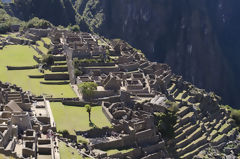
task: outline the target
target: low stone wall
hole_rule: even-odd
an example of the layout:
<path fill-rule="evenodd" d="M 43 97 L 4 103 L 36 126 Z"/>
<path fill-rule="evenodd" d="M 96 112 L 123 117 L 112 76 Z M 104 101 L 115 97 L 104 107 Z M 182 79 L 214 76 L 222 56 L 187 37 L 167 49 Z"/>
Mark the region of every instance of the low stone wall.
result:
<path fill-rule="evenodd" d="M 78 98 L 46 98 L 46 100 L 49 100 L 51 102 L 58 102 L 71 101 L 78 101 Z"/>
<path fill-rule="evenodd" d="M 80 66 L 85 67 L 89 67 L 94 66 L 98 67 L 97 66 L 101 67 L 102 66 L 115 66 L 115 63 L 80 63 Z"/>
<path fill-rule="evenodd" d="M 39 59 L 38 57 L 34 55 L 33 58 L 37 63 L 41 63 L 40 57 Z"/>
<path fill-rule="evenodd" d="M 58 81 L 56 82 L 40 82 L 41 84 L 52 85 L 65 85 L 70 83 L 67 81 Z"/>
<path fill-rule="evenodd" d="M 95 99 L 96 98 L 101 98 L 106 97 L 113 96 L 117 93 L 114 91 L 110 90 L 106 90 L 104 91 L 94 91 L 93 95 Z"/>
<path fill-rule="evenodd" d="M 32 78 L 44 78 L 44 75 L 30 75 L 27 77 Z"/>
<path fill-rule="evenodd" d="M 84 101 L 79 101 L 67 100 L 63 100 L 62 103 L 67 106 L 74 106 L 83 107 L 87 104 L 89 104 L 93 106 L 97 105 L 97 103 L 86 102 Z"/>
<path fill-rule="evenodd" d="M 32 47 L 38 54 L 43 56 L 44 54 L 41 50 L 36 47 L 33 47 L 32 45 Z"/>
<path fill-rule="evenodd" d="M 33 65 L 35 66 L 7 66 L 7 69 L 10 70 L 21 70 L 34 69 L 38 68 L 38 65 Z"/>
<path fill-rule="evenodd" d="M 102 73 L 109 74 L 111 72 L 118 72 L 119 70 L 119 68 L 117 67 L 106 67 L 108 66 L 104 67 L 100 67 L 94 66 L 96 67 L 84 67 L 83 70 L 84 72 L 89 73 L 93 70 L 99 69 L 101 72 Z"/>
<path fill-rule="evenodd" d="M 50 45 L 46 44 L 44 40 L 41 39 L 41 40 L 43 43 L 45 48 L 49 49 L 50 47 Z"/>
<path fill-rule="evenodd" d="M 86 137 L 89 138 L 96 138 L 100 137 L 100 138 L 106 135 L 106 133 L 110 133 L 113 129 L 114 128 L 104 127 L 103 128 L 99 129 L 101 128 L 97 128 L 91 129 L 87 131 L 77 131 L 76 134 L 79 135 L 87 134 Z"/>
<path fill-rule="evenodd" d="M 52 72 L 67 72 L 68 71 L 68 67 L 66 66 L 52 66 L 51 69 Z"/>
<path fill-rule="evenodd" d="M 41 122 L 45 124 L 49 124 L 50 122 L 50 117 L 42 116 L 37 116 L 37 119 Z"/>
<path fill-rule="evenodd" d="M 59 73 L 57 74 L 45 74 L 44 77 L 45 80 L 69 80 L 69 74 L 65 73 Z"/>
<path fill-rule="evenodd" d="M 112 123 L 114 122 L 114 119 L 112 115 L 104 105 L 102 105 L 102 111 L 108 120 Z"/>
<path fill-rule="evenodd" d="M 55 61 L 66 61 L 66 56 L 64 55 L 55 55 L 53 56 L 54 60 Z"/>

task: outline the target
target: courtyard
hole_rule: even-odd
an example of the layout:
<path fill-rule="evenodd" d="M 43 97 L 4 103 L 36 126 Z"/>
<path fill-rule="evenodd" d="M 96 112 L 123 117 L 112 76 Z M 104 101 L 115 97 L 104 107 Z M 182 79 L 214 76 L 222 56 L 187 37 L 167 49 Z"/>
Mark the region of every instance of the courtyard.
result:
<path fill-rule="evenodd" d="M 83 107 L 68 106 L 61 104 L 63 103 L 55 102 L 51 102 L 51 107 L 56 125 L 58 131 L 61 130 L 61 131 L 65 129 L 71 134 L 75 134 L 73 130 L 80 131 L 85 131 L 89 130 L 93 128 L 90 124 L 89 126 L 88 114 L 85 108 Z M 102 111 L 102 107 L 100 106 L 94 106 L 96 107 L 92 107 L 91 116 L 91 120 L 94 125 L 99 128 L 106 127 L 111 127 L 110 123 L 105 116 Z"/>

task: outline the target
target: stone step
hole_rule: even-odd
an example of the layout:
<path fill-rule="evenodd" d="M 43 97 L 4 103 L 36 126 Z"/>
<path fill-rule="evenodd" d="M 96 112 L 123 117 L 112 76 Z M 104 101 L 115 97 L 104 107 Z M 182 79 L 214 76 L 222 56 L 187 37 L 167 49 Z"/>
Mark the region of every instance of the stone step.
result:
<path fill-rule="evenodd" d="M 192 142 L 203 134 L 202 131 L 201 127 L 198 127 L 192 134 L 188 136 L 183 140 L 179 142 L 176 144 L 176 148 L 178 149 L 182 148 L 186 146 Z"/>
<path fill-rule="evenodd" d="M 185 116 L 190 110 L 190 107 L 186 106 L 182 106 L 176 114 L 181 117 Z"/>
<path fill-rule="evenodd" d="M 180 126 L 176 129 L 175 130 L 175 136 L 177 136 L 183 132 L 183 130 L 184 130 L 190 126 L 191 126 L 191 123 L 190 122 L 185 125 L 181 126 Z"/>
<path fill-rule="evenodd" d="M 212 140 L 212 145 L 214 146 L 218 145 L 223 142 L 227 139 L 227 135 L 225 134 L 221 134 L 223 135 L 219 135 Z"/>
<path fill-rule="evenodd" d="M 182 133 L 177 136 L 176 135 L 175 141 L 178 142 L 182 140 L 184 140 L 185 137 L 188 136 L 198 128 L 200 126 L 197 124 L 193 125 L 192 125 L 185 129 L 184 129 Z"/>
<path fill-rule="evenodd" d="M 177 151 L 179 155 L 180 156 L 181 156 L 190 152 L 203 145 L 207 143 L 207 137 L 204 133 L 201 137 L 197 138 L 185 147 L 177 150 Z"/>
<path fill-rule="evenodd" d="M 185 159 L 192 159 L 193 157 L 194 156 L 198 154 L 199 152 L 208 147 L 209 147 L 209 144 L 205 144 L 192 151 L 187 153 L 182 156 L 180 156 L 180 158 Z"/>
<path fill-rule="evenodd" d="M 178 97 L 177 95 L 175 99 L 178 100 L 182 100 L 182 98 L 184 98 L 186 96 L 187 92 L 188 91 L 184 90 L 178 94 Z"/>
<path fill-rule="evenodd" d="M 174 83 L 172 83 L 171 87 L 167 89 L 170 95 L 171 94 L 176 90 L 176 84 Z"/>
<path fill-rule="evenodd" d="M 8 94 L 8 98 L 11 97 L 21 97 L 21 95 L 19 94 Z"/>
<path fill-rule="evenodd" d="M 224 122 L 226 123 L 222 125 L 218 131 L 218 132 L 222 134 L 226 133 L 230 130 L 232 129 L 232 125 L 227 122 Z"/>

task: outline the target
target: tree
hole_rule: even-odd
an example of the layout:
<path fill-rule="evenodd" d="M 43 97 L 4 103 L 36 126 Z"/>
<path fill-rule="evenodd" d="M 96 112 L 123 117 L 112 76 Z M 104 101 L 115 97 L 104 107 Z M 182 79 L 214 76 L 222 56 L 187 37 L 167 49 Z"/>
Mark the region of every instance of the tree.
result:
<path fill-rule="evenodd" d="M 94 92 L 94 90 L 97 90 L 97 84 L 94 82 L 82 82 L 82 83 L 78 85 L 79 90 L 80 89 L 82 93 L 84 98 L 91 98 L 93 96 Z"/>
<path fill-rule="evenodd" d="M 47 64 L 45 65 L 50 66 L 54 64 L 54 60 L 53 55 L 47 54 L 49 55 L 44 55 L 42 61 L 42 63 Z"/>
<path fill-rule="evenodd" d="M 87 104 L 85 106 L 86 110 L 89 115 L 89 122 L 91 122 L 91 105 Z"/>

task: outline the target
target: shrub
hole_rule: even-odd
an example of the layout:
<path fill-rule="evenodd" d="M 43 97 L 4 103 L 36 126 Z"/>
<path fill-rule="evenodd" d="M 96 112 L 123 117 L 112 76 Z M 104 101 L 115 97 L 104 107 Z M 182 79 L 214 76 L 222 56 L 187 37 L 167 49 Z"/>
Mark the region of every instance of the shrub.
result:
<path fill-rule="evenodd" d="M 46 29 L 52 27 L 52 25 L 49 21 L 42 19 L 40 19 L 36 17 L 33 18 L 27 22 L 26 27 L 29 28 L 37 28 Z"/>
<path fill-rule="evenodd" d="M 71 31 L 75 32 L 79 32 L 80 30 L 80 29 L 79 25 L 72 25 L 74 26 L 69 25 L 68 27 Z"/>
<path fill-rule="evenodd" d="M 54 60 L 53 55 L 49 54 L 48 55 L 44 55 L 42 60 L 42 64 L 43 63 L 47 65 L 50 66 L 54 64 Z"/>
<path fill-rule="evenodd" d="M 220 107 L 226 108 L 231 111 L 231 118 L 235 120 L 235 123 L 238 124 L 236 125 L 240 127 L 240 110 L 235 109 L 228 105 L 223 105 Z"/>
<path fill-rule="evenodd" d="M 84 73 L 82 71 L 78 69 L 74 69 L 74 72 L 75 76 L 80 76 Z"/>
<path fill-rule="evenodd" d="M 178 109 L 178 104 L 175 102 L 173 102 L 168 100 L 164 102 L 168 105 L 169 105 L 169 106 L 168 110 L 174 113 L 176 113 L 177 112 L 179 108 Z"/>

